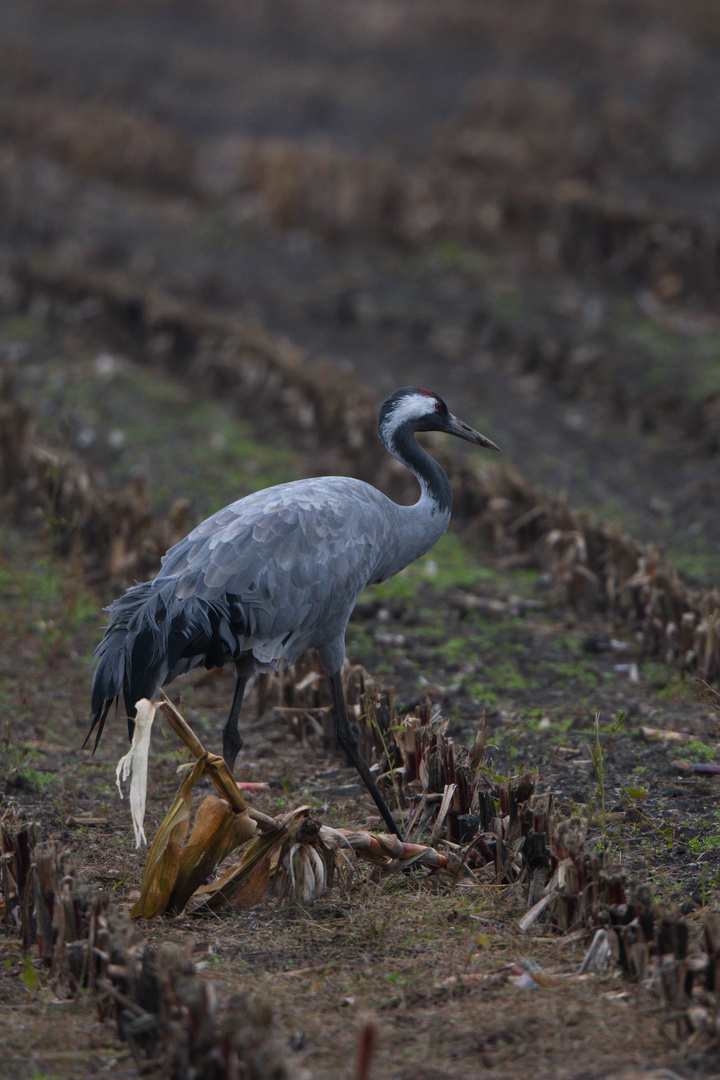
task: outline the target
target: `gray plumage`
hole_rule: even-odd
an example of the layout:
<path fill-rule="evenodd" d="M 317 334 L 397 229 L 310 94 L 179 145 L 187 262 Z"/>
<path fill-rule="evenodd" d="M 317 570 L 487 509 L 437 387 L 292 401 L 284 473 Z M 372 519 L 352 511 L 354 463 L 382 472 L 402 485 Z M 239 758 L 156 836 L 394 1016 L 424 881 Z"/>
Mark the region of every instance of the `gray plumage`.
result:
<path fill-rule="evenodd" d="M 362 588 L 387 578 L 427 551 L 447 528 L 451 507 L 450 488 L 443 470 L 411 437 L 416 430 L 443 430 L 484 446 L 495 445 L 452 416 L 436 394 L 405 387 L 390 397 L 380 409 L 380 435 L 388 449 L 416 473 L 422 494 L 414 506 L 399 506 L 368 484 L 352 478 L 328 477 L 301 480 L 256 492 L 218 511 L 167 552 L 155 580 L 133 586 L 109 607 L 109 625 L 95 655 L 97 662 L 92 689 L 92 731 L 97 725 L 99 739 L 111 704 L 123 693 L 131 731 L 136 702 L 199 663 L 212 668 L 233 660 L 237 677 L 235 700 L 224 731 L 223 753 L 232 769 L 241 741 L 236 725 L 244 686 L 252 670 L 266 671 L 294 663 L 310 646 L 316 648 L 333 687 L 337 738 L 369 787 L 389 827 L 399 832 L 354 744 L 356 737 L 349 727 L 344 701 L 338 700 L 339 673 L 343 667 L 345 628 Z"/>

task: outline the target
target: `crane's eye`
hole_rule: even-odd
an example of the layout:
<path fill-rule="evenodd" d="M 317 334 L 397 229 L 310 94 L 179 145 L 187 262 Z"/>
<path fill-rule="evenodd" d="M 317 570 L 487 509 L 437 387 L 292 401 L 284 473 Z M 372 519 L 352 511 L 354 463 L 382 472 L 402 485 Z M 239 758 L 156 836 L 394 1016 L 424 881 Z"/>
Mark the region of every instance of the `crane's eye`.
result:
<path fill-rule="evenodd" d="M 438 401 L 436 401 L 434 408 L 436 412 L 441 412 L 443 408 L 443 406 L 442 402 Z"/>

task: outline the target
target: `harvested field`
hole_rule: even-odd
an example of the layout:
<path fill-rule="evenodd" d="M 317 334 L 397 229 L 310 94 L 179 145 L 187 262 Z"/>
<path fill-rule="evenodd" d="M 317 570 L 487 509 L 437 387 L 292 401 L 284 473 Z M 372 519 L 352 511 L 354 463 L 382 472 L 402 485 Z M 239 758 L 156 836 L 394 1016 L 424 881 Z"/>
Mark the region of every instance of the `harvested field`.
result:
<path fill-rule="evenodd" d="M 0 11 L 0 813 L 3 835 L 0 1077 L 201 1076 L 438 1080 L 458 1074 L 591 1080 L 719 1076 L 718 905 L 720 890 L 717 736 L 720 665 L 720 431 L 719 188 L 720 16 L 704 0 L 598 3 L 342 2 L 38 2 L 5 1 Z M 443 856 L 431 869 L 338 864 L 332 889 L 304 902 L 288 888 L 229 910 L 134 920 L 147 850 L 135 850 L 129 810 L 114 788 L 114 766 L 127 748 L 124 722 L 111 718 L 96 756 L 81 748 L 89 710 L 90 658 L 102 630 L 101 608 L 132 582 L 153 576 L 165 549 L 211 511 L 258 488 L 306 475 L 353 474 L 408 503 L 416 488 L 376 439 L 377 404 L 400 384 L 427 385 L 503 448 L 502 461 L 434 435 L 426 443 L 447 470 L 455 493 L 452 530 L 417 565 L 363 594 L 348 630 L 349 683 L 365 750 L 388 774 L 383 790 L 416 841 Z M 276 818 L 307 805 L 313 826 L 379 833 L 376 809 L 326 737 L 329 694 L 307 660 L 283 680 L 253 685 L 244 710 L 239 780 L 270 785 L 246 797 L 258 813 Z M 234 680 L 225 669 L 181 677 L 169 691 L 206 749 L 217 752 Z M 151 842 L 177 792 L 182 749 L 173 735 L 155 730 L 145 824 Z M 412 756 L 432 727 L 426 766 Z"/>

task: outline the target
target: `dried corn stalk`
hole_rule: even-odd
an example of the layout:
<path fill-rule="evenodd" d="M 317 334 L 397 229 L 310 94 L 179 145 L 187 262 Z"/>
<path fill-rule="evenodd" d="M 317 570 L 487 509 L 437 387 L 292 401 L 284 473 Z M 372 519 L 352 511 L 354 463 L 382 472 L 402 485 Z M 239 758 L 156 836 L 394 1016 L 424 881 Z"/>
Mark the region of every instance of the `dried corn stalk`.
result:
<path fill-rule="evenodd" d="M 287 902 L 309 904 L 323 896 L 331 887 L 340 861 L 355 868 L 359 859 L 365 860 L 391 874 L 415 864 L 456 874 L 462 867 L 461 860 L 455 851 L 441 852 L 424 845 L 404 843 L 393 836 L 357 830 L 335 829 L 313 820 L 309 807 L 301 807 L 292 811 L 253 839 L 244 849 L 240 860 L 216 881 L 197 889 L 188 910 L 195 913 L 252 907 L 265 895 L 274 895 Z"/>
<path fill-rule="evenodd" d="M 24 899 L 15 928 L 30 964 L 36 947 L 40 970 L 48 974 L 52 998 L 57 1001 L 82 994 L 96 1005 L 100 1019 L 115 1017 L 119 1034 L 129 1047 L 139 1074 L 186 1080 L 214 1077 L 232 1078 L 267 1077 L 284 1080 L 289 1074 L 281 1041 L 276 1037 L 269 1004 L 238 995 L 222 1006 L 212 984 L 198 974 L 186 950 L 167 942 L 153 949 L 137 935 L 137 925 L 113 908 L 109 892 L 96 889 L 77 874 L 68 853 L 59 853 L 54 843 L 37 844 L 27 851 L 28 826 L 6 814 L 1 822 L 4 852 L 22 853 L 23 874 L 13 859 L 14 876 L 22 880 Z"/>
<path fill-rule="evenodd" d="M 199 886 L 224 858 L 253 835 L 257 827 L 237 786 L 224 761 L 215 755 L 208 754 L 176 708 L 165 698 L 160 707 L 176 731 L 196 758 L 194 766 L 186 773 L 176 797 L 153 842 L 143 874 L 140 897 L 130 913 L 135 917 L 150 918 L 162 913 L 181 911 Z M 189 841 L 185 842 L 189 826 L 193 788 L 206 772 L 224 797 L 207 796 L 199 806 Z M 147 701 L 138 702 L 138 710 L 148 730 L 157 706 Z M 147 749 L 149 745 L 147 738 L 141 734 L 137 744 Z M 146 776 L 146 758 L 139 757 L 141 768 Z M 134 822 L 137 838 L 139 827 Z"/>
<path fill-rule="evenodd" d="M 191 911 L 209 910 L 215 911 L 231 908 L 247 909 L 255 904 L 267 893 L 278 895 L 281 899 L 308 904 L 324 895 L 331 886 L 335 869 L 334 849 L 321 838 L 321 827 L 311 816 L 310 807 L 300 807 L 287 814 L 246 845 L 239 861 L 212 884 L 201 887 L 195 893 Z"/>
<path fill-rule="evenodd" d="M 324 826 L 320 830 L 320 836 L 328 845 L 332 845 L 336 851 L 341 852 L 348 848 L 358 857 L 367 860 L 389 872 L 397 872 L 415 864 L 433 869 L 441 869 L 455 875 L 463 866 L 456 852 L 449 847 L 447 852 L 440 852 L 429 846 L 404 842 L 395 836 L 388 834 L 375 834 L 359 830 L 335 829 Z"/>
<path fill-rule="evenodd" d="M 150 918 L 167 912 L 174 913 L 182 910 L 197 888 L 230 852 L 248 840 L 255 833 L 256 825 L 246 812 L 236 813 L 226 801 L 208 795 L 199 806 L 190 838 L 186 841 L 190 818 L 193 788 L 207 770 L 207 759 L 199 758 L 183 779 L 180 789 L 153 842 L 143 874 L 140 897 L 131 911 L 132 917 Z"/>
<path fill-rule="evenodd" d="M 188 767 L 175 799 L 154 840 L 143 875 L 140 897 L 130 914 L 145 918 L 186 910 L 197 912 L 251 907 L 268 893 L 287 901 L 308 904 L 322 896 L 331 888 L 339 861 L 354 866 L 359 857 L 391 873 L 415 864 L 456 874 L 463 870 L 463 860 L 451 846 L 445 853 L 424 845 L 404 843 L 395 837 L 355 830 L 334 830 L 312 818 L 309 807 L 300 807 L 276 820 L 247 807 L 239 789 L 223 760 L 207 753 L 178 710 L 165 696 L 159 707 L 196 760 L 193 768 Z M 207 796 L 199 806 L 190 837 L 186 840 L 190 822 L 193 787 L 208 772 L 223 797 Z M 203 884 L 233 849 L 242 847 L 240 859 L 210 884 Z M 149 725 L 156 706 L 149 702 L 139 702 L 138 713 Z M 446 793 L 446 811 L 450 806 L 457 784 Z M 138 746 L 149 744 L 146 735 L 138 735 Z M 451 743 L 444 748 L 451 761 Z"/>

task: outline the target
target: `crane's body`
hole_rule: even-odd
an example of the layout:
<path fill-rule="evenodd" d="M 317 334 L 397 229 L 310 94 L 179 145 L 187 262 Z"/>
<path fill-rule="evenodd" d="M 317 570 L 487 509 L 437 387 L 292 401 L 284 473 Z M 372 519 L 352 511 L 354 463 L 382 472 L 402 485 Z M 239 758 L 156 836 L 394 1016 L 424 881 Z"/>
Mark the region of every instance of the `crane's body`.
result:
<path fill-rule="evenodd" d="M 137 700 L 154 695 L 159 687 L 200 663 L 212 668 L 233 661 L 237 680 L 232 709 L 223 733 L 223 753 L 231 769 L 242 743 L 236 726 L 245 685 L 253 670 L 266 671 L 292 663 L 310 647 L 315 647 L 332 684 L 337 738 L 365 781 L 389 827 L 400 834 L 366 766 L 358 754 L 348 720 L 340 681 L 347 621 L 364 586 L 388 578 L 426 552 L 446 530 L 451 510 L 451 491 L 445 472 L 411 437 L 416 430 L 442 429 L 478 444 L 496 448 L 493 443 L 450 415 L 441 399 L 428 392 L 404 387 L 385 402 L 380 411 L 380 435 L 388 449 L 414 472 L 421 486 L 421 498 L 412 506 L 399 506 L 369 484 L 347 477 L 325 477 L 296 481 L 256 492 L 216 512 L 166 553 L 156 579 L 132 587 L 109 607 L 110 622 L 98 649 L 92 696 L 93 728 L 98 725 L 98 741 L 111 705 L 122 692 L 131 728 Z"/>
<path fill-rule="evenodd" d="M 152 695 L 156 688 L 202 662 L 216 667 L 249 651 L 259 671 L 294 663 L 309 647 L 329 646 L 339 641 L 360 593 L 367 584 L 384 580 L 427 551 L 446 528 L 450 512 L 435 514 L 432 531 L 423 530 L 423 507 L 400 507 L 369 485 L 351 478 L 329 477 L 297 481 L 260 491 L 226 507 L 202 523 L 164 555 L 161 569 L 154 581 L 134 586 L 111 606 L 111 630 L 98 648 L 98 659 L 114 649 L 120 653 L 130 703 Z M 152 646 L 139 667 L 133 660 L 136 641 L 151 628 Z"/>

